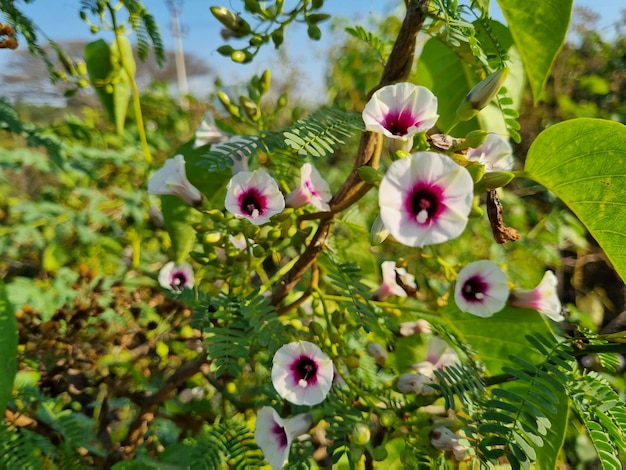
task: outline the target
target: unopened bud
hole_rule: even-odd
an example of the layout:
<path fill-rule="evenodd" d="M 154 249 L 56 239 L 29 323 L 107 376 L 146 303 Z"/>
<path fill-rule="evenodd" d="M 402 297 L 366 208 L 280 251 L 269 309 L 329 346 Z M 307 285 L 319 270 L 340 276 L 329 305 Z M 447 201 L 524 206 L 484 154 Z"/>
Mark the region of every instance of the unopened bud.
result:
<path fill-rule="evenodd" d="M 223 7 L 213 6 L 210 9 L 215 18 L 223 24 L 227 28 L 234 33 L 234 37 L 243 37 L 251 31 L 250 25 L 241 17 L 233 12 Z"/>
<path fill-rule="evenodd" d="M 509 67 L 505 67 L 491 74 L 472 88 L 458 107 L 456 113 L 458 120 L 462 121 L 466 121 L 477 115 L 479 111 L 486 107 L 489 103 L 497 94 L 508 75 L 509 71 Z"/>
<path fill-rule="evenodd" d="M 397 390 L 401 393 L 406 394 L 412 394 L 414 393 L 422 395 L 430 395 L 436 393 L 436 390 L 430 386 L 433 382 L 432 378 L 420 373 L 406 373 L 399 376 L 396 385 Z"/>
<path fill-rule="evenodd" d="M 369 342 L 366 347 L 368 354 L 374 358 L 376 362 L 380 367 L 384 366 L 387 361 L 388 357 L 388 353 L 386 349 L 380 344 L 376 342 Z"/>
<path fill-rule="evenodd" d="M 354 427 L 352 431 L 352 442 L 358 445 L 363 446 L 369 442 L 371 437 L 371 432 L 367 424 L 363 422 L 357 422 Z"/>
<path fill-rule="evenodd" d="M 266 69 L 260 77 L 259 84 L 259 90 L 262 95 L 268 92 L 270 88 L 271 82 L 271 73 L 269 69 Z"/>
<path fill-rule="evenodd" d="M 378 214 L 371 228 L 370 235 L 370 245 L 375 246 L 381 244 L 388 237 L 390 232 L 385 227 L 379 214 Z"/>
<path fill-rule="evenodd" d="M 515 176 L 512 172 L 502 171 L 494 171 L 492 172 L 487 172 L 484 176 L 484 181 L 486 189 L 489 190 L 497 189 L 497 188 L 505 186 L 515 178 Z"/>
<path fill-rule="evenodd" d="M 242 95 L 239 100 L 241 106 L 248 117 L 254 121 L 258 120 L 260 117 L 260 111 L 258 107 L 252 100 L 247 97 Z"/>
<path fill-rule="evenodd" d="M 468 148 L 477 148 L 481 146 L 485 141 L 489 133 L 485 131 L 481 130 L 475 130 L 468 133 L 462 143 L 454 147 L 454 151 L 462 150 Z"/>

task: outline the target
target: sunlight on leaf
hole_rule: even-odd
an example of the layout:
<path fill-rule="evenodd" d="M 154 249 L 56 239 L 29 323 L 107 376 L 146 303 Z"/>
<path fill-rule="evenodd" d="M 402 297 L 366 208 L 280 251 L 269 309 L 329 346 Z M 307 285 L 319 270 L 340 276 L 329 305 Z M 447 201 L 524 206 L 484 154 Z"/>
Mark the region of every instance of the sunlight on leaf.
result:
<path fill-rule="evenodd" d="M 535 104 L 540 97 L 555 58 L 565 39 L 571 15 L 573 0 L 530 0 L 523 2 L 516 0 L 498 0 L 498 1 L 520 54 L 530 83 Z"/>
<path fill-rule="evenodd" d="M 531 178 L 556 194 L 577 216 L 598 242 L 622 279 L 626 281 L 626 233 L 623 228 L 623 224 L 626 219 L 626 127 L 620 123 L 596 119 L 582 118 L 559 123 L 543 131 L 529 148 L 525 169 Z"/>

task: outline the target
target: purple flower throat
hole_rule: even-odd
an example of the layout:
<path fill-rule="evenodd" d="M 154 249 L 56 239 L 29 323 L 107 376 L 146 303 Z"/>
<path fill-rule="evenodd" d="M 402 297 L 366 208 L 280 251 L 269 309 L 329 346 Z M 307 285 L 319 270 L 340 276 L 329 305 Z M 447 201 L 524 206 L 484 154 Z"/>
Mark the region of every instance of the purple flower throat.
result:
<path fill-rule="evenodd" d="M 407 134 L 410 127 L 418 125 L 417 119 L 407 110 L 403 110 L 401 111 L 392 111 L 388 114 L 385 117 L 382 124 L 391 134 L 398 136 L 403 136 Z"/>

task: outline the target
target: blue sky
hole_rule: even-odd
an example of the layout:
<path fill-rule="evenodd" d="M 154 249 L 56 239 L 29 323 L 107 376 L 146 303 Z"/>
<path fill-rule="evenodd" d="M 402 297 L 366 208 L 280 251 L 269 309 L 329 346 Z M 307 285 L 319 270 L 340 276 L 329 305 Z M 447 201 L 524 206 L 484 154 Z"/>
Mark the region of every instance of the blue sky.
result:
<path fill-rule="evenodd" d="M 254 73 L 260 73 L 266 68 L 271 68 L 275 78 L 287 70 L 280 65 L 280 55 L 270 46 L 266 46 L 260 55 L 249 65 L 236 64 L 218 54 L 215 49 L 224 43 L 220 35 L 221 26 L 208 10 L 211 5 L 223 5 L 236 11 L 239 0 L 184 0 L 182 4 L 180 23 L 183 30 L 183 46 L 185 50 L 202 58 L 218 73 L 225 83 L 234 83 L 246 80 Z M 312 94 L 321 93 L 327 48 L 330 44 L 328 25 L 324 25 L 322 40 L 316 43 L 307 39 L 305 28 L 300 26 L 289 27 L 285 35 L 285 43 L 289 44 L 287 51 L 288 61 L 298 64 L 302 71 L 298 78 L 300 92 L 310 98 Z M 37 0 L 23 9 L 41 28 L 48 36 L 56 40 L 83 39 L 95 39 L 104 36 L 90 34 L 89 29 L 78 15 L 78 0 Z M 373 15 L 381 16 L 391 12 L 402 2 L 398 0 L 327 0 L 322 11 L 346 17 L 355 24 L 367 25 L 368 19 Z M 611 26 L 619 16 L 622 9 L 626 9 L 626 2 L 619 0 L 575 0 L 574 5 L 587 7 L 601 15 L 599 26 L 608 34 L 612 33 Z M 170 27 L 169 14 L 165 0 L 143 0 L 146 6 L 155 17 L 160 26 L 166 49 L 174 48 Z M 200 81 L 189 84 L 193 93 L 200 97 L 211 91 L 212 79 L 206 84 Z M 496 1 L 492 0 L 492 17 L 502 20 Z M 0 67 L 5 57 L 10 51 L 0 50 Z M 335 37 L 341 40 L 339 31 Z"/>

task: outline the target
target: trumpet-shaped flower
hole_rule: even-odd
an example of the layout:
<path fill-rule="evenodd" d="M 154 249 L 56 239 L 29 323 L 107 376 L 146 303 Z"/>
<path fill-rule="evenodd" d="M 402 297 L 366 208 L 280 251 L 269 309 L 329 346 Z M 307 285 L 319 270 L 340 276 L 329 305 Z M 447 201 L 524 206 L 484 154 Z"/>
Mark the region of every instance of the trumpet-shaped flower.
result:
<path fill-rule="evenodd" d="M 456 280 L 454 297 L 457 305 L 461 311 L 481 317 L 489 317 L 498 312 L 504 307 L 509 296 L 509 289 L 505 273 L 493 262 L 486 260 L 481 260 L 467 264 L 459 273 Z"/>
<path fill-rule="evenodd" d="M 197 148 L 205 145 L 224 142 L 229 139 L 230 136 L 226 133 L 220 130 L 216 125 L 213 116 L 207 114 L 203 120 L 195 131 L 194 148 Z"/>
<path fill-rule="evenodd" d="M 384 346 L 377 342 L 371 341 L 367 343 L 366 348 L 368 354 L 374 358 L 376 363 L 381 367 L 385 365 L 388 359 L 388 353 Z"/>
<path fill-rule="evenodd" d="M 193 289 L 195 283 L 193 267 L 189 263 L 185 262 L 178 265 L 173 261 L 170 261 L 161 268 L 158 278 L 159 284 L 164 288 L 178 293 L 186 288 Z"/>
<path fill-rule="evenodd" d="M 508 140 L 497 134 L 489 134 L 483 143 L 478 147 L 469 149 L 466 156 L 470 161 L 476 161 L 483 164 L 486 172 L 497 171 L 510 171 L 513 167 L 513 163 L 512 148 Z"/>
<path fill-rule="evenodd" d="M 364 108 L 362 115 L 366 130 L 384 134 L 387 138 L 400 141 L 400 146 L 395 149 L 408 151 L 411 149 L 414 134 L 427 131 L 434 126 L 438 118 L 437 109 L 437 98 L 429 89 L 406 82 L 402 82 L 382 87 L 375 92 Z"/>
<path fill-rule="evenodd" d="M 257 444 L 261 449 L 266 459 L 270 464 L 273 470 L 282 469 L 288 460 L 291 444 L 294 438 L 307 432 L 311 426 L 312 422 L 311 416 L 307 413 L 300 414 L 288 419 L 282 419 L 272 407 L 265 406 L 258 411 L 256 419 L 255 434 L 255 439 Z"/>
<path fill-rule="evenodd" d="M 282 212 L 285 206 L 284 198 L 275 180 L 267 173 L 261 170 L 250 172 L 243 171 L 234 175 L 228 183 L 225 204 L 226 209 L 238 218 L 245 218 L 255 225 L 265 224 L 274 215 Z"/>
<path fill-rule="evenodd" d="M 557 322 L 563 321 L 564 317 L 561 312 L 562 308 L 557 291 L 558 280 L 552 271 L 546 271 L 540 283 L 532 290 L 512 289 L 509 299 L 509 304 L 514 307 L 519 308 L 528 308 L 533 309 Z"/>
<path fill-rule="evenodd" d="M 194 186 L 189 181 L 186 176 L 185 165 L 185 161 L 183 155 L 176 155 L 174 158 L 166 160 L 165 165 L 154 173 L 148 182 L 148 191 L 150 194 L 169 195 L 175 195 L 191 206 L 197 207 L 201 205 L 203 196 L 201 192 Z"/>
<path fill-rule="evenodd" d="M 432 336 L 428 344 L 426 359 L 423 361 L 412 366 L 416 371 L 429 377 L 434 377 L 434 370 L 446 368 L 445 367 L 459 363 L 459 358 L 455 351 L 450 347 L 446 341 L 436 336 Z"/>
<path fill-rule="evenodd" d="M 435 383 L 431 377 L 421 373 L 404 373 L 397 378 L 396 387 L 399 392 L 405 394 L 411 394 L 430 395 L 436 393 L 436 389 L 431 385 Z"/>
<path fill-rule="evenodd" d="M 380 214 L 385 226 L 398 242 L 408 246 L 419 247 L 426 245 L 441 243 L 459 236 L 466 226 L 473 198 L 473 181 L 468 171 L 444 155 L 432 152 L 416 152 L 409 157 L 399 159 L 392 163 L 384 176 L 379 188 L 379 198 Z"/>
<path fill-rule="evenodd" d="M 414 276 L 410 274 L 403 268 L 397 268 L 395 261 L 384 261 L 381 265 L 383 281 L 379 287 L 373 294 L 373 298 L 376 300 L 383 300 L 391 295 L 395 295 L 401 297 L 406 297 L 407 293 L 397 282 L 397 276 L 401 276 L 405 284 L 415 289 L 417 287 L 415 283 Z"/>
<path fill-rule="evenodd" d="M 431 433 L 431 444 L 436 448 L 443 451 L 452 452 L 456 460 L 461 461 L 465 460 L 467 451 L 468 451 L 469 447 L 460 443 L 457 435 L 449 429 L 445 427 L 435 427 Z"/>
<path fill-rule="evenodd" d="M 314 344 L 306 341 L 299 341 L 283 345 L 275 354 L 273 359 L 272 376 L 273 385 L 281 397 L 292 403 L 299 405 L 315 405 L 323 401 L 330 390 L 333 381 L 334 369 L 331 359 Z"/>
<path fill-rule="evenodd" d="M 286 196 L 285 201 L 287 207 L 297 208 L 309 203 L 314 206 L 320 211 L 330 211 L 329 203 L 332 197 L 328 183 L 323 178 L 317 170 L 309 163 L 305 163 L 301 168 L 301 175 L 300 186 Z"/>

